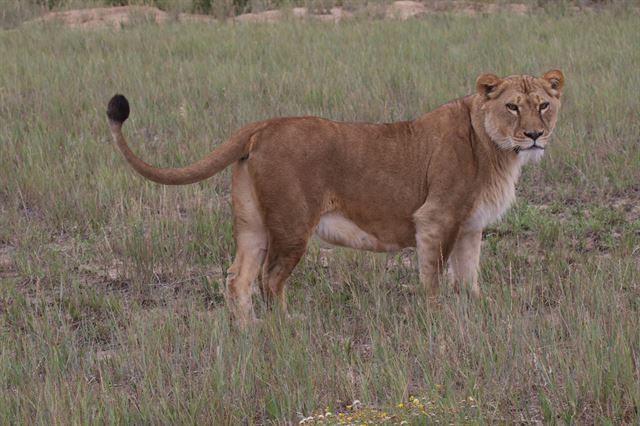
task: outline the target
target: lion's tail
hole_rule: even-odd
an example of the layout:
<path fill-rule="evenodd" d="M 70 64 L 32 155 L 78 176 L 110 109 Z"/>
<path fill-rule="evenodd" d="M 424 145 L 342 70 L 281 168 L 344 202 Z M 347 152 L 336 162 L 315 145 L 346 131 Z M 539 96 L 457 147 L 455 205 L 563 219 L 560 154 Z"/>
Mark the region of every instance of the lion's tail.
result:
<path fill-rule="evenodd" d="M 175 168 L 159 168 L 148 164 L 142 160 L 131 151 L 122 132 L 122 125 L 129 116 L 130 109 L 127 99 L 122 95 L 117 94 L 109 101 L 107 113 L 113 138 L 129 164 L 140 174 L 146 178 L 158 183 L 168 185 L 181 185 L 194 183 L 208 178 L 219 172 L 232 163 L 248 155 L 251 136 L 266 123 L 257 123 L 244 128 L 220 145 L 205 157 L 187 166 Z"/>

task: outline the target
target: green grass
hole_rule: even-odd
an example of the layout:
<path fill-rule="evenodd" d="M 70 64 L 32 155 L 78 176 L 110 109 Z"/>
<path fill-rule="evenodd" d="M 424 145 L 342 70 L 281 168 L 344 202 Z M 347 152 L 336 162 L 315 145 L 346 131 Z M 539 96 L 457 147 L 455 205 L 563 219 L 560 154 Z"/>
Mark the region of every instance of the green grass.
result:
<path fill-rule="evenodd" d="M 0 32 L 0 384 L 0 417 L 4 423 L 29 424 L 284 424 L 326 411 L 350 416 L 356 399 L 373 414 L 387 412 L 389 425 L 408 418 L 411 423 L 506 423 L 537 420 L 573 424 L 619 424 L 640 422 L 640 119 L 640 63 L 638 15 L 604 12 L 600 14 L 466 17 L 442 16 L 407 22 L 354 20 L 337 24 L 286 22 L 270 25 L 139 25 L 120 31 L 73 32 L 56 26 Z M 482 301 L 475 303 L 444 286 L 437 306 L 427 307 L 421 297 L 413 252 L 384 255 L 338 249 L 327 250 L 314 243 L 292 276 L 287 296 L 294 319 L 284 320 L 257 302 L 263 324 L 243 334 L 230 328 L 220 289 L 233 255 L 228 170 L 196 186 L 162 188 L 135 175 L 112 145 L 105 116 L 106 102 L 117 91 L 129 96 L 133 112 L 125 128 L 133 148 L 145 159 L 158 165 L 181 165 L 200 157 L 245 123 L 273 116 L 313 114 L 341 120 L 386 121 L 414 118 L 448 100 L 472 92 L 476 76 L 483 72 L 540 74 L 555 67 L 563 69 L 568 82 L 555 139 L 541 165 L 528 165 L 519 184 L 518 201 L 502 223 L 486 231 L 481 264 Z M 406 414 L 410 395 L 433 403 L 432 416 Z"/>

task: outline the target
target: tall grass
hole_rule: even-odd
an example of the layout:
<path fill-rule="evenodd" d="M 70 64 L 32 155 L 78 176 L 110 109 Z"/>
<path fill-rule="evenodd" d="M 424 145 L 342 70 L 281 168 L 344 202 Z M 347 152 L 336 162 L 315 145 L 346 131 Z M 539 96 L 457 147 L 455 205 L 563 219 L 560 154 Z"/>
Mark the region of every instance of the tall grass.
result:
<path fill-rule="evenodd" d="M 532 421 L 579 423 L 631 423 L 640 421 L 639 205 L 640 159 L 638 17 L 608 13 L 596 15 L 559 15 L 463 17 L 442 16 L 407 22 L 355 20 L 338 24 L 286 22 L 270 25 L 143 25 L 119 31 L 79 32 L 50 27 L 0 32 L 0 320 L 0 419 L 18 424 L 127 423 L 283 424 L 319 410 L 343 411 L 354 400 L 390 410 L 413 394 L 438 399 L 438 421 L 485 423 Z M 288 298 L 294 319 L 284 319 L 257 304 L 264 323 L 244 334 L 230 328 L 219 288 L 233 255 L 228 170 L 199 185 L 161 188 L 133 174 L 111 144 L 105 118 L 105 103 L 116 91 L 128 95 L 133 111 L 125 129 L 136 152 L 152 163 L 169 166 L 185 164 L 210 151 L 234 130 L 251 121 L 281 115 L 319 115 L 340 120 L 389 121 L 414 118 L 448 100 L 472 92 L 476 76 L 482 72 L 539 74 L 556 67 L 565 71 L 567 86 L 556 138 L 542 164 L 527 168 L 519 186 L 519 201 L 502 223 L 486 232 L 482 260 L 483 301 L 474 303 L 444 287 L 437 307 L 423 304 L 412 252 L 384 255 L 320 248 L 315 242 L 290 279 Z M 459 405 L 471 396 L 478 407 Z"/>

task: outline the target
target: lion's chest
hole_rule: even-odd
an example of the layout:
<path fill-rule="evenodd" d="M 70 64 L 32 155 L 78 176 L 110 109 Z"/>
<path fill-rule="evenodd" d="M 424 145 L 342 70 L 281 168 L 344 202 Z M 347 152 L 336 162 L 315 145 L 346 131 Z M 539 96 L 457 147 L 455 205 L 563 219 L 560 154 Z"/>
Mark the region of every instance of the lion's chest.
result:
<path fill-rule="evenodd" d="M 519 167 L 512 170 L 494 179 L 482 190 L 468 219 L 465 224 L 466 229 L 476 231 L 481 231 L 486 227 L 500 220 L 512 204 L 515 199 L 515 186 L 519 173 Z"/>

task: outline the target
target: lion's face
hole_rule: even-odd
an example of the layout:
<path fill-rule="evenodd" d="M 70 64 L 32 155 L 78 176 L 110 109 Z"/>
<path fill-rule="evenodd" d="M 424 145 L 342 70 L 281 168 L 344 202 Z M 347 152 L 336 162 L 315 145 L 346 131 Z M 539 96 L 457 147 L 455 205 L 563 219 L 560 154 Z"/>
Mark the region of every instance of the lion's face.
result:
<path fill-rule="evenodd" d="M 543 155 L 551 135 L 555 127 L 560 106 L 560 97 L 562 88 L 564 84 L 564 77 L 561 71 L 553 70 L 546 73 L 540 78 L 528 76 L 511 76 L 502 79 L 492 74 L 484 74 L 479 77 L 476 84 L 477 89 L 484 101 L 480 109 L 484 112 L 484 123 L 485 129 L 490 138 L 502 149 L 515 151 L 524 160 L 539 160 Z"/>

